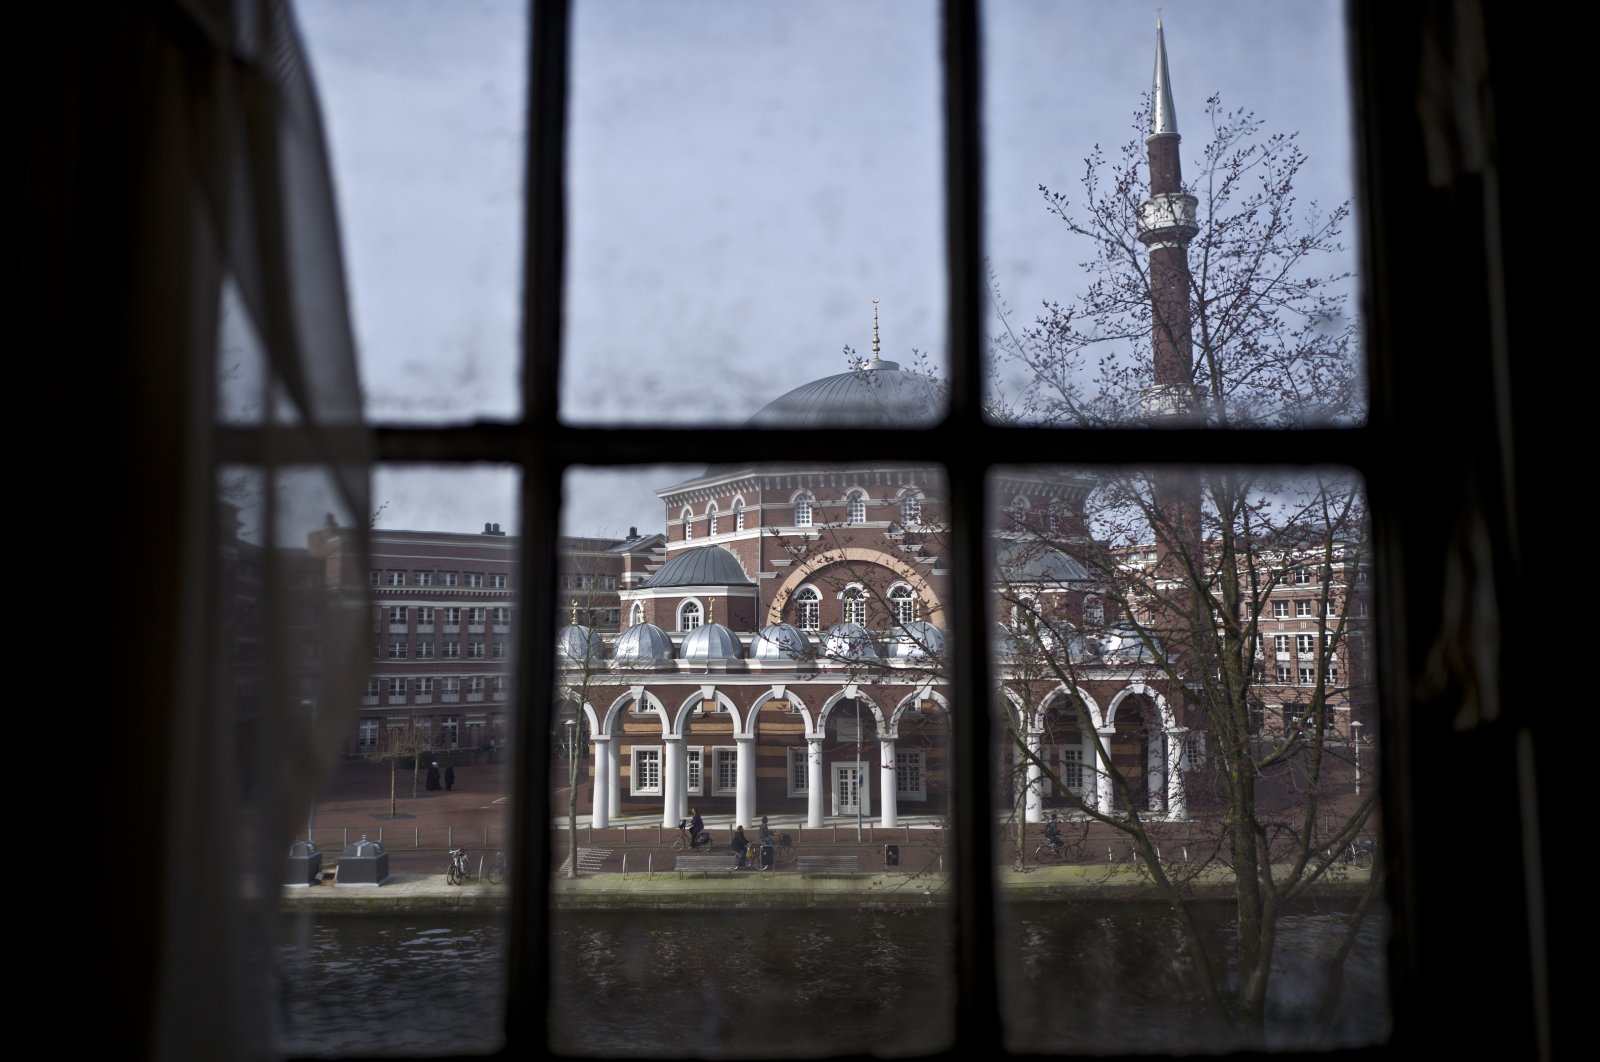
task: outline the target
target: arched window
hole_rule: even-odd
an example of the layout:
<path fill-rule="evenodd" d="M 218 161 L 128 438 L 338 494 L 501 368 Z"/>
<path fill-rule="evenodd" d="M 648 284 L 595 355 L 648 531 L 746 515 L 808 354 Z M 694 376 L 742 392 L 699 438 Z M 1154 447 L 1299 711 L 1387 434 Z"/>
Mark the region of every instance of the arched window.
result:
<path fill-rule="evenodd" d="M 702 625 L 703 614 L 700 604 L 693 599 L 683 602 L 678 611 L 678 629 L 684 631 L 693 630 Z"/>
<path fill-rule="evenodd" d="M 708 504 L 706 512 L 708 524 L 708 536 L 713 536 L 718 534 L 718 518 L 719 514 L 717 505 L 713 502 Z"/>
<path fill-rule="evenodd" d="M 815 587 L 804 586 L 795 593 L 795 608 L 799 628 L 804 631 L 820 631 L 820 608 L 821 594 Z"/>
<path fill-rule="evenodd" d="M 1060 527 L 1060 507 L 1058 502 L 1052 500 L 1046 508 L 1044 520 L 1046 533 L 1053 536 L 1059 533 Z"/>
<path fill-rule="evenodd" d="M 745 527 L 745 506 L 742 500 L 735 500 L 733 512 L 735 525 L 733 529 L 737 532 L 743 531 Z"/>
<path fill-rule="evenodd" d="M 641 602 L 636 602 L 632 604 L 630 611 L 630 626 L 636 626 L 645 622 L 645 611 Z"/>
<path fill-rule="evenodd" d="M 864 626 L 866 622 L 866 593 L 861 587 L 852 585 L 846 588 L 841 595 L 843 622 L 852 623 Z"/>
<path fill-rule="evenodd" d="M 692 524 L 693 518 L 692 512 L 689 508 L 685 507 L 681 515 L 684 528 L 684 540 L 692 540 L 693 536 Z"/>
<path fill-rule="evenodd" d="M 1030 508 L 1030 504 L 1025 497 L 1015 497 L 1010 508 L 1010 513 L 1014 530 L 1020 530 L 1025 529 Z"/>
<path fill-rule="evenodd" d="M 809 493 L 802 493 L 794 499 L 794 525 L 798 527 L 808 527 L 812 525 L 813 517 L 813 508 L 814 502 Z"/>
<path fill-rule="evenodd" d="M 1084 607 L 1084 618 L 1086 623 L 1092 625 L 1100 625 L 1104 623 L 1104 605 L 1098 596 L 1090 595 L 1085 598 Z"/>
<path fill-rule="evenodd" d="M 901 499 L 900 518 L 902 524 L 908 526 L 919 526 L 922 521 L 922 500 L 921 495 L 913 491 L 905 494 Z"/>
<path fill-rule="evenodd" d="M 866 497 L 864 492 L 855 489 L 847 495 L 847 522 L 851 524 L 861 524 L 866 522 Z"/>
<path fill-rule="evenodd" d="M 902 625 L 911 623 L 915 617 L 915 593 L 911 587 L 904 583 L 896 583 L 889 589 L 888 598 L 891 612 L 895 623 Z"/>

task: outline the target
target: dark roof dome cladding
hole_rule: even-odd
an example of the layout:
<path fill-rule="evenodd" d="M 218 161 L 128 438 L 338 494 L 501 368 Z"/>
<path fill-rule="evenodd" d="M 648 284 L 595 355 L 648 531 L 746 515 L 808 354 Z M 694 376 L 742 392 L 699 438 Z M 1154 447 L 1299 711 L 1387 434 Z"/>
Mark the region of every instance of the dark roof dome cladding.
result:
<path fill-rule="evenodd" d="M 643 583 L 643 587 L 652 588 L 711 585 L 753 585 L 735 556 L 722 546 L 703 546 L 677 552 L 653 575 Z"/>
<path fill-rule="evenodd" d="M 873 361 L 851 371 L 812 381 L 792 390 L 769 403 L 751 418 L 749 426 L 769 428 L 800 428 L 847 425 L 923 426 L 936 422 L 944 413 L 946 398 L 942 385 L 930 376 L 903 370 L 893 361 Z"/>

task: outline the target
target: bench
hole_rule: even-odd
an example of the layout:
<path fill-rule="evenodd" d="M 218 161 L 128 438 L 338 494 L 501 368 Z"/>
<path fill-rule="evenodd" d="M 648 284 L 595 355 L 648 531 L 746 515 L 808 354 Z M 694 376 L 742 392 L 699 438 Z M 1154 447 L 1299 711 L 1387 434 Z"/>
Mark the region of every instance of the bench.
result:
<path fill-rule="evenodd" d="M 719 852 L 708 854 L 681 854 L 676 857 L 676 868 L 681 879 L 685 871 L 705 873 L 716 872 L 732 873 L 736 868 L 732 850 L 724 850 Z"/>
<path fill-rule="evenodd" d="M 798 870 L 800 874 L 814 876 L 855 874 L 859 872 L 859 861 L 856 853 L 849 854 L 801 855 L 797 857 Z"/>

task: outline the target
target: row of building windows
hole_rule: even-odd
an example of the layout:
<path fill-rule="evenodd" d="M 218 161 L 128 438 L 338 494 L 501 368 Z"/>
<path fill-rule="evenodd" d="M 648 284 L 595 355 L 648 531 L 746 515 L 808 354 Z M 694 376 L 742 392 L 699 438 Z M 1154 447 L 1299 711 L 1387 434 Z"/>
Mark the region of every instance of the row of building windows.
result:
<path fill-rule="evenodd" d="M 689 795 L 737 795 L 737 749 L 730 747 L 715 747 L 709 750 L 712 786 L 708 793 L 705 786 L 707 750 L 701 747 L 688 747 L 686 751 L 686 788 Z M 660 746 L 633 746 L 631 750 L 630 795 L 639 796 L 660 795 L 662 791 L 662 750 Z M 926 795 L 926 777 L 924 753 L 921 749 L 896 750 L 896 790 L 898 798 L 924 799 Z M 809 778 L 806 747 L 788 749 L 789 763 L 787 773 L 790 796 L 803 796 L 809 793 Z M 868 769 L 865 760 L 853 765 L 859 772 Z M 833 767 L 851 766 L 835 763 Z"/>
<path fill-rule="evenodd" d="M 466 572 L 432 570 L 374 569 L 369 572 L 370 584 L 374 587 L 388 586 L 393 587 L 413 586 L 418 587 L 454 587 L 508 589 L 508 575 L 498 573 Z"/>
<path fill-rule="evenodd" d="M 509 653 L 508 643 L 502 639 L 491 642 L 447 640 L 437 643 L 437 656 L 435 656 L 435 642 L 430 639 L 419 639 L 413 643 L 406 640 L 392 639 L 386 644 L 380 642 L 373 645 L 373 658 L 396 660 L 414 659 L 424 661 L 436 659 L 451 660 L 465 660 L 506 659 Z"/>
<path fill-rule="evenodd" d="M 486 608 L 482 607 L 428 607 L 386 606 L 375 610 L 375 621 L 381 621 L 386 612 L 390 625 L 407 625 L 413 611 L 420 626 L 431 626 L 438 620 L 448 627 L 458 626 L 465 620 L 469 626 L 483 626 L 489 619 L 498 627 L 508 626 L 510 619 L 510 609 L 505 607 Z"/>
<path fill-rule="evenodd" d="M 704 515 L 707 526 L 707 534 L 713 536 L 728 530 L 739 532 L 745 530 L 745 507 L 742 500 L 737 500 L 731 512 L 731 528 L 724 527 L 721 521 L 721 512 L 715 502 L 708 503 Z M 802 492 L 793 498 L 793 526 L 808 527 L 814 524 L 817 502 L 809 492 Z M 846 524 L 862 524 L 866 522 L 868 497 L 865 491 L 856 488 L 845 496 Z M 922 494 L 909 491 L 900 498 L 900 523 L 909 526 L 919 526 L 922 522 Z M 692 539 L 695 516 L 691 508 L 685 506 L 680 515 L 685 531 L 685 539 Z"/>
<path fill-rule="evenodd" d="M 618 577 L 613 574 L 579 573 L 565 573 L 560 576 L 559 581 L 560 588 L 565 590 L 576 589 L 590 589 L 613 590 L 617 589 L 618 583 Z"/>
<path fill-rule="evenodd" d="M 369 701 L 375 701 L 386 689 L 389 699 L 403 699 L 410 692 L 420 697 L 430 697 L 437 692 L 445 697 L 458 696 L 464 691 L 469 694 L 483 694 L 487 689 L 500 696 L 508 690 L 509 682 L 507 675 L 492 676 L 434 677 L 368 679 L 365 697 Z"/>

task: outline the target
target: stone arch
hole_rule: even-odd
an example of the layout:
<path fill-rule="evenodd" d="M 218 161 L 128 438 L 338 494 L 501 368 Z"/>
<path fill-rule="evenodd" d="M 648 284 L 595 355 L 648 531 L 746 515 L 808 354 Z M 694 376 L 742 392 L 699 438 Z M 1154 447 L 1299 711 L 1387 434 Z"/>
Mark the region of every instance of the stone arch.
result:
<path fill-rule="evenodd" d="M 1147 698 L 1155 705 L 1157 717 L 1153 722 L 1162 730 L 1172 729 L 1176 724 L 1172 708 L 1160 691 L 1142 682 L 1136 681 L 1117 693 L 1108 705 L 1103 726 L 1115 726 L 1117 709 L 1124 701 L 1133 696 L 1142 696 Z"/>
<path fill-rule="evenodd" d="M 1053 690 L 1042 699 L 1029 724 L 1033 728 L 1042 729 L 1048 712 L 1054 708 L 1057 701 L 1075 696 L 1085 704 L 1089 713 L 1089 725 L 1097 729 L 1102 729 L 1111 724 L 1107 719 L 1106 712 L 1091 695 L 1080 687 L 1075 692 L 1062 685 Z"/>
<path fill-rule="evenodd" d="M 883 712 L 874 700 L 860 691 L 858 685 L 850 684 L 831 695 L 824 703 L 818 713 L 814 732 L 808 731 L 808 736 L 824 737 L 826 725 L 834 707 L 843 700 L 858 700 L 869 709 L 880 734 L 885 732 L 886 726 Z"/>
<path fill-rule="evenodd" d="M 729 715 L 732 722 L 734 735 L 739 735 L 741 731 L 740 713 L 730 696 L 713 686 L 707 685 L 701 687 L 687 697 L 678 708 L 673 718 L 670 733 L 686 737 L 687 721 L 704 700 L 716 700 Z"/>
<path fill-rule="evenodd" d="M 899 722 L 905 712 L 914 707 L 922 700 L 931 700 L 937 703 L 948 718 L 950 711 L 950 703 L 947 697 L 931 686 L 924 686 L 909 693 L 898 702 L 890 714 L 885 736 L 892 738 L 898 738 Z"/>
<path fill-rule="evenodd" d="M 614 700 L 597 726 L 594 732 L 602 736 L 614 736 L 614 724 L 619 713 L 625 710 L 627 705 L 637 699 L 646 705 L 648 712 L 640 714 L 655 714 L 660 722 L 663 736 L 670 732 L 671 722 L 669 714 L 660 699 L 646 690 L 643 686 L 634 686 Z M 586 711 L 593 711 L 586 705 Z"/>
<path fill-rule="evenodd" d="M 784 608 L 793 592 L 823 569 L 835 564 L 871 564 L 888 570 L 913 588 L 923 605 L 928 622 L 942 628 L 947 626 L 942 604 L 925 577 L 904 561 L 880 550 L 863 547 L 843 547 L 826 551 L 811 558 L 788 573 L 771 598 L 765 624 L 782 622 Z"/>
<path fill-rule="evenodd" d="M 811 711 L 800 696 L 783 686 L 775 686 L 758 696 L 751 706 L 742 733 L 752 737 L 759 736 L 759 722 L 762 709 L 770 702 L 781 701 L 798 708 L 803 724 L 803 733 L 809 736 L 813 734 L 814 719 Z"/>

